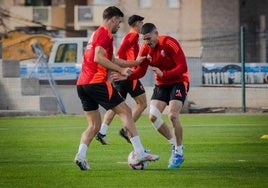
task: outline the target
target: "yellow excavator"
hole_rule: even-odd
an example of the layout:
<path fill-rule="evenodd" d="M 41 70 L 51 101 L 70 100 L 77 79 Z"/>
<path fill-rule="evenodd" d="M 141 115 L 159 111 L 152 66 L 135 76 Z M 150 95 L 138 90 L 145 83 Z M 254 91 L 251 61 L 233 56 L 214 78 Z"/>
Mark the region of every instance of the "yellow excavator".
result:
<path fill-rule="evenodd" d="M 20 61 L 22 61 L 36 58 L 37 56 L 33 51 L 31 45 L 31 44 L 38 43 L 42 46 L 44 52 L 48 57 L 51 50 L 53 44 L 51 36 L 43 34 L 29 34 L 17 31 L 12 31 L 7 34 L 7 36 L 3 37 L 2 40 L 2 58 L 5 59 L 16 59 Z"/>

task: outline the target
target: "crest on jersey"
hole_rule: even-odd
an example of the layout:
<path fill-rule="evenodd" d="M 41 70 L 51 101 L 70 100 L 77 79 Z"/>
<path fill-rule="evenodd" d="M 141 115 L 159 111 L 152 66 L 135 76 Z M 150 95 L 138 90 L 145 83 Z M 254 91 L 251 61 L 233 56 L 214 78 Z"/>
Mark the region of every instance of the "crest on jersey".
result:
<path fill-rule="evenodd" d="M 165 57 L 165 51 L 163 50 L 162 49 L 160 53 L 162 57 Z"/>

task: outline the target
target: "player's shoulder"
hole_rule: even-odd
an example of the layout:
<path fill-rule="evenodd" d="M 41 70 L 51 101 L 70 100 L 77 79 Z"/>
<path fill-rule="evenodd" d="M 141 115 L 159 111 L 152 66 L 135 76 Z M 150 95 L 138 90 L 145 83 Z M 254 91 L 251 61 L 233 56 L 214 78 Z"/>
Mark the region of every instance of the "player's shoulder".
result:
<path fill-rule="evenodd" d="M 170 36 L 166 35 L 161 35 L 163 36 L 159 36 L 159 38 L 158 38 L 161 43 L 167 43 L 171 42 L 178 43 L 178 40 Z"/>
<path fill-rule="evenodd" d="M 179 40 L 177 40 L 174 38 L 170 36 L 161 36 L 161 38 L 159 38 L 159 41 L 161 41 L 160 43 L 163 48 L 167 50 L 174 51 L 177 53 L 178 52 L 181 50 L 181 47 L 178 41 Z"/>
<path fill-rule="evenodd" d="M 140 51 L 149 51 L 151 49 L 148 45 L 148 43 L 147 45 L 144 41 L 144 44 L 143 42 L 140 48 Z"/>
<path fill-rule="evenodd" d="M 126 34 L 125 37 L 127 39 L 138 39 L 139 38 L 139 34 L 138 33 L 130 32 Z"/>
<path fill-rule="evenodd" d="M 103 36 L 112 37 L 112 35 L 110 31 L 105 27 L 103 26 L 102 26 L 98 27 L 98 28 L 95 32 L 95 33 L 96 36 L 100 36 L 105 37 Z"/>

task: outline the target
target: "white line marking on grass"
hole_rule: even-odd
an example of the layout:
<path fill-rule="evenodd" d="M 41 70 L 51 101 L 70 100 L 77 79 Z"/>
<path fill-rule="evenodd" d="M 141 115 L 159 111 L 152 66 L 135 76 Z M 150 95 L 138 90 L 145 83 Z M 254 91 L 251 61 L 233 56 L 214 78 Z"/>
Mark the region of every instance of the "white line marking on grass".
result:
<path fill-rule="evenodd" d="M 119 164 L 127 164 L 129 162 L 122 162 L 121 163 L 120 161 L 115 163 Z"/>
<path fill-rule="evenodd" d="M 196 124 L 194 125 L 185 125 L 185 127 L 198 127 L 198 126 L 200 127 L 205 126 L 203 127 L 216 126 L 268 126 L 264 124 Z"/>
<path fill-rule="evenodd" d="M 202 127 L 218 126 L 268 126 L 267 124 L 199 124 L 189 125 L 185 124 L 185 127 L 199 127 L 197 126 Z M 151 126 L 152 125 L 148 126 L 138 125 L 139 128 L 147 128 Z M 111 128 L 113 128 L 112 126 Z"/>
<path fill-rule="evenodd" d="M 238 162 L 246 162 L 246 160 L 238 160 Z"/>

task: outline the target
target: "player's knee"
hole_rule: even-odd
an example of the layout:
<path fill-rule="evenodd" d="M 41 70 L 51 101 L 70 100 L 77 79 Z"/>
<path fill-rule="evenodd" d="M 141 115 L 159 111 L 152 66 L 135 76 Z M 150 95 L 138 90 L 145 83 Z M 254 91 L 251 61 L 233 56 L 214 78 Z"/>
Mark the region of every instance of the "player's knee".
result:
<path fill-rule="evenodd" d="M 124 109 L 123 113 L 128 114 L 126 115 L 131 115 L 132 117 L 132 111 L 130 107 L 128 106 Z"/>
<path fill-rule="evenodd" d="M 149 115 L 149 119 L 152 123 L 153 122 L 157 119 L 156 118 L 154 115 L 150 114 Z"/>
<path fill-rule="evenodd" d="M 149 118 L 151 122 L 155 122 L 157 118 L 157 117 L 161 116 L 161 114 L 159 110 L 158 111 L 158 107 L 157 109 L 154 105 L 150 105 L 149 116 Z"/>
<path fill-rule="evenodd" d="M 168 114 L 168 117 L 171 122 L 179 121 L 178 120 L 178 114 L 176 114 L 170 113 L 172 114 Z"/>
<path fill-rule="evenodd" d="M 145 103 L 140 103 L 136 105 L 139 106 L 137 107 L 143 110 L 145 110 L 147 108 L 147 104 Z"/>
<path fill-rule="evenodd" d="M 161 113 L 154 105 L 150 105 L 150 113 L 149 118 L 152 123 L 153 127 L 158 130 L 164 122 L 162 118 L 161 117 L 162 114 Z"/>
<path fill-rule="evenodd" d="M 125 104 L 121 106 L 123 107 L 119 109 L 121 110 L 116 109 L 118 110 L 115 111 L 118 116 L 122 119 L 132 119 L 132 111 L 130 107 Z"/>
<path fill-rule="evenodd" d="M 136 100 L 136 103 L 137 107 L 143 110 L 145 110 L 147 107 L 147 103 L 145 99 L 145 101 L 141 100 Z"/>
<path fill-rule="evenodd" d="M 153 127 L 157 130 L 161 127 L 164 122 L 162 118 L 161 117 L 157 117 L 155 121 L 153 122 L 152 123 Z"/>
<path fill-rule="evenodd" d="M 142 103 L 141 105 L 143 109 L 146 109 L 147 107 L 147 103 Z"/>
<path fill-rule="evenodd" d="M 89 126 L 86 131 L 88 135 L 89 133 L 90 135 L 90 133 L 93 129 L 93 133 L 96 135 L 99 131 L 101 126 L 93 125 L 94 126 Z"/>

